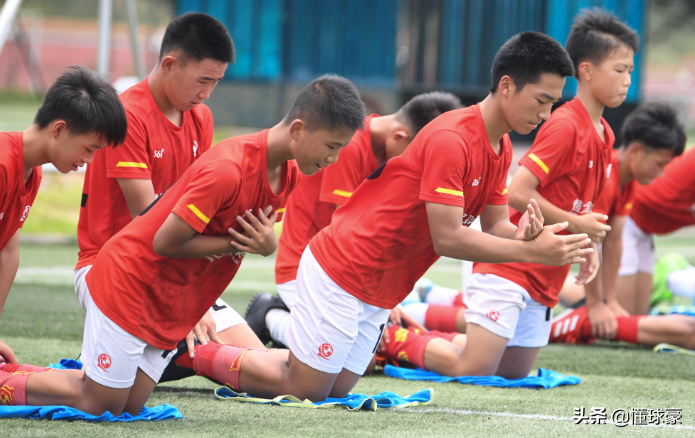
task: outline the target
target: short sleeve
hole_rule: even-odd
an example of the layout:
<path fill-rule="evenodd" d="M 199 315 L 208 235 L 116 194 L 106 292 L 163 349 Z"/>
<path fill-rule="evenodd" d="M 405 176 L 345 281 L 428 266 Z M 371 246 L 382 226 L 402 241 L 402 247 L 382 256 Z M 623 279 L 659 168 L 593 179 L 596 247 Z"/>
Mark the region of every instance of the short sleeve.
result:
<path fill-rule="evenodd" d="M 592 212 L 604 214 L 610 217 L 616 214 L 617 209 L 617 205 L 620 201 L 620 196 L 616 196 L 617 189 L 613 185 L 614 181 L 611 179 L 604 187 L 599 194 L 599 195 L 593 206 Z"/>
<path fill-rule="evenodd" d="M 34 179 L 32 183 L 32 191 L 28 195 L 26 200 L 26 204 L 22 206 L 24 209 L 20 218 L 18 228 L 22 228 L 27 219 L 29 214 L 37 195 L 41 185 L 42 177 L 42 168 L 38 166 L 34 168 L 32 178 Z"/>
<path fill-rule="evenodd" d="M 419 152 L 422 165 L 422 174 L 419 199 L 425 201 L 465 208 L 463 188 L 465 178 L 469 169 L 470 152 L 467 144 L 458 133 L 446 130 L 438 130 L 425 139 Z"/>
<path fill-rule="evenodd" d="M 200 168 L 198 172 L 192 177 L 180 198 L 177 202 L 172 211 L 198 232 L 201 234 L 210 221 L 224 205 L 237 196 L 241 187 L 242 181 L 241 173 L 236 165 L 230 161 L 223 161 L 211 162 Z"/>
<path fill-rule="evenodd" d="M 290 166 L 288 170 L 290 173 L 289 186 L 283 199 L 278 209 L 278 216 L 276 222 L 281 222 L 284 217 L 284 212 L 285 212 L 288 201 L 291 194 L 296 188 L 299 183 L 300 176 L 299 171 L 296 165 L 292 162 L 288 162 L 288 166 Z"/>
<path fill-rule="evenodd" d="M 616 207 L 616 215 L 623 216 L 629 215 L 634 205 L 636 194 L 636 181 L 632 181 L 624 187 L 622 195 L 620 196 L 619 203 Z"/>
<path fill-rule="evenodd" d="M 362 182 L 362 175 L 366 173 L 362 168 L 364 164 L 361 155 L 360 145 L 355 143 L 350 143 L 340 152 L 338 162 L 327 167 L 323 172 L 319 197 L 319 201 L 340 205 L 344 205 L 352 194 Z"/>
<path fill-rule="evenodd" d="M 140 119 L 131 112 L 126 109 L 127 121 L 128 125 L 126 138 L 124 143 L 116 147 L 108 147 L 103 151 L 106 155 L 107 177 L 116 178 L 151 179 L 151 161 L 147 147 L 147 135 L 145 127 Z"/>
<path fill-rule="evenodd" d="M 570 158 L 575 156 L 577 147 L 576 140 L 576 129 L 570 121 L 563 119 L 550 119 L 539 133 L 527 154 L 519 161 L 519 165 L 526 167 L 540 180 L 541 187 L 565 174 L 573 168 L 572 164 L 574 160 Z"/>

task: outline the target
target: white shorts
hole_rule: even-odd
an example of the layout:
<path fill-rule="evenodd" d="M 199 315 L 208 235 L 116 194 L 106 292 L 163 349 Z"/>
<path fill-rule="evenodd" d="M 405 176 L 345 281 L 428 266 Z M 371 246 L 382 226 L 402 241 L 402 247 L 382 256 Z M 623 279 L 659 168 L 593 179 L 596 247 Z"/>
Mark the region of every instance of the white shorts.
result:
<path fill-rule="evenodd" d="M 296 300 L 293 307 L 287 337 L 289 348 L 298 360 L 316 370 L 332 374 L 340 373 L 344 369 L 361 376 L 364 373 L 374 354 L 389 316 L 390 310 L 370 305 L 361 301 L 337 285 L 322 269 L 307 246 L 301 258 L 296 283 Z"/>
<path fill-rule="evenodd" d="M 221 299 L 218 299 L 211 308 L 210 312 L 216 324 L 216 329 L 218 333 L 231 327 L 241 324 L 246 323 L 243 317 Z M 89 265 L 79 269 L 74 272 L 74 285 L 78 301 L 84 310 L 87 311 L 87 300 L 91 301 L 91 297 L 89 297 L 89 293 L 85 279 L 87 273 L 93 265 Z"/>
<path fill-rule="evenodd" d="M 77 296 L 77 300 L 85 311 L 87 310 L 87 302 L 91 300 L 85 279 L 87 274 L 93 265 L 89 265 L 74 271 L 74 283 L 75 291 Z"/>
<path fill-rule="evenodd" d="M 296 284 L 296 280 L 291 280 L 291 281 L 279 284 L 276 285 L 279 296 L 290 310 L 294 307 L 296 297 L 295 288 Z"/>
<path fill-rule="evenodd" d="M 514 282 L 492 274 L 475 273 L 471 276 L 468 287 L 464 293 L 464 301 L 468 307 L 464 314 L 467 322 L 477 324 L 489 331 L 502 337 L 509 339 L 507 347 L 524 347 L 531 348 L 542 347 L 548 344 L 552 319 L 552 309 L 532 299 L 526 290 Z"/>
<path fill-rule="evenodd" d="M 88 290 L 81 297 L 87 312 L 83 337 L 83 343 L 81 357 L 86 375 L 91 379 L 100 384 L 110 388 L 128 388 L 133 385 L 138 368 L 142 369 L 154 382 L 158 382 L 165 369 L 174 355 L 171 351 L 167 351 L 153 347 L 142 340 L 130 334 L 104 315 L 92 300 Z"/>
<path fill-rule="evenodd" d="M 634 275 L 640 272 L 649 274 L 653 274 L 656 261 L 654 249 L 654 234 L 648 234 L 641 230 L 633 220 L 628 216 L 622 232 L 622 239 L 623 247 L 620 267 L 619 272 L 619 277 Z"/>
<path fill-rule="evenodd" d="M 217 333 L 237 325 L 246 323 L 245 319 L 230 306 L 219 297 L 210 309 L 211 315 L 215 321 Z"/>

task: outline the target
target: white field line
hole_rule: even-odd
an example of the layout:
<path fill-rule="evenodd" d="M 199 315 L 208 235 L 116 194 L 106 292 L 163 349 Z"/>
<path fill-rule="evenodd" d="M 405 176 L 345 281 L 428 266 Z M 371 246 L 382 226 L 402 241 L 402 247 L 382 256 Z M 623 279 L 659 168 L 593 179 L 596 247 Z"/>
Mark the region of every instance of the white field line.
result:
<path fill-rule="evenodd" d="M 558 421 L 573 421 L 573 417 L 564 417 L 548 415 L 532 414 L 521 414 L 506 412 L 485 411 L 459 410 L 447 408 L 441 409 L 413 408 L 405 408 L 400 411 L 419 413 L 444 413 L 458 415 L 483 415 L 501 417 L 535 420 Z M 624 427 L 652 427 L 661 428 L 680 429 L 695 430 L 695 426 L 685 425 L 667 425 L 663 424 L 657 425 L 649 424 L 651 425 L 639 426 L 628 425 Z M 610 419 L 606 421 L 606 425 L 614 425 Z"/>

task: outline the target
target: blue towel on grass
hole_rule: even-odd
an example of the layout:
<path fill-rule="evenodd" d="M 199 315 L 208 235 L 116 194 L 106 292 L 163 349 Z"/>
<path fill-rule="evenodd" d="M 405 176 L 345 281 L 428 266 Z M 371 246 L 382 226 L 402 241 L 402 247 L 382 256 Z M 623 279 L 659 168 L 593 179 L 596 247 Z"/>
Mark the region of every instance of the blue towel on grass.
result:
<path fill-rule="evenodd" d="M 426 389 L 405 397 L 400 396 L 392 392 L 383 392 L 377 395 L 351 394 L 344 398 L 328 398 L 324 401 L 312 403 L 308 400 L 303 401 L 293 396 L 281 396 L 271 399 L 257 398 L 244 393 L 238 393 L 223 385 L 215 390 L 215 397 L 219 400 L 227 400 L 250 403 L 269 404 L 286 407 L 313 408 L 345 408 L 350 411 L 365 410 L 375 411 L 379 408 L 384 409 L 410 407 L 427 404 L 432 400 L 433 389 Z"/>
<path fill-rule="evenodd" d="M 427 371 L 420 369 L 410 369 L 386 365 L 384 370 L 384 374 L 389 376 L 407 380 L 420 380 L 433 381 L 442 383 L 454 381 L 464 384 L 469 384 L 483 386 L 491 386 L 495 387 L 545 389 L 552 388 L 563 385 L 576 385 L 580 383 L 581 379 L 575 376 L 565 376 L 559 373 L 547 369 L 539 368 L 537 376 L 530 376 L 522 379 L 510 380 L 497 376 L 469 376 L 451 377 L 443 376 Z"/>
<path fill-rule="evenodd" d="M 678 305 L 674 305 L 667 308 L 661 307 L 659 306 L 655 307 L 650 311 L 649 315 L 652 316 L 666 315 L 677 314 L 685 315 L 695 317 L 695 306 Z"/>
<path fill-rule="evenodd" d="M 22 418 L 37 419 L 60 420 L 79 420 L 91 422 L 111 422 L 152 421 L 174 419 L 181 419 L 182 415 L 175 406 L 164 404 L 152 408 L 144 407 L 140 414 L 136 416 L 125 413 L 117 417 L 108 412 L 100 416 L 96 416 L 65 406 L 0 406 L 0 418 Z"/>
<path fill-rule="evenodd" d="M 0 406 L 0 418 L 20 418 L 58 420 L 79 420 L 91 422 L 120 422 L 143 421 L 153 421 L 173 419 L 181 419 L 182 415 L 176 407 L 168 404 L 164 404 L 150 408 L 144 407 L 140 413 L 136 416 L 125 413 L 117 417 L 108 412 L 100 416 L 96 416 L 82 412 L 76 409 L 64 406 Z M 78 361 L 70 359 L 63 359 L 58 363 L 50 364 L 48 368 L 65 369 L 82 369 L 82 363 Z"/>

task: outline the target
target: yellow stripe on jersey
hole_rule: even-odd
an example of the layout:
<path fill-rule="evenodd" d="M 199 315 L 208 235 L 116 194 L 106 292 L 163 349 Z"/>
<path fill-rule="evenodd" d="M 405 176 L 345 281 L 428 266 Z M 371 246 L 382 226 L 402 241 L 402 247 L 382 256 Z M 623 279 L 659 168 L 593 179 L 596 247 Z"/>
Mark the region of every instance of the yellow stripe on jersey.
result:
<path fill-rule="evenodd" d="M 633 207 L 633 203 L 627 203 L 624 208 L 627 209 L 632 209 Z"/>
<path fill-rule="evenodd" d="M 333 194 L 343 197 L 349 198 L 352 194 L 352 192 L 349 192 L 336 189 L 336 190 L 333 191 Z"/>
<path fill-rule="evenodd" d="M 280 208 L 276 211 L 279 213 L 284 213 L 285 209 L 286 208 Z"/>
<path fill-rule="evenodd" d="M 195 205 L 191 204 L 190 204 L 186 206 L 206 224 L 210 222 L 210 219 L 201 212 Z"/>
<path fill-rule="evenodd" d="M 146 163 L 132 162 L 118 162 L 116 166 L 117 167 L 124 167 L 143 168 L 148 168 L 147 164 Z"/>
<path fill-rule="evenodd" d="M 545 163 L 538 157 L 534 154 L 532 153 L 527 156 L 532 160 L 547 174 L 549 173 L 549 169 Z"/>
<path fill-rule="evenodd" d="M 505 188 L 502 193 L 503 194 L 507 194 L 508 192 L 508 188 Z"/>
<path fill-rule="evenodd" d="M 440 187 L 435 190 L 435 192 L 448 194 L 458 196 L 463 197 L 464 195 L 462 191 L 458 191 L 450 189 L 442 188 Z"/>

